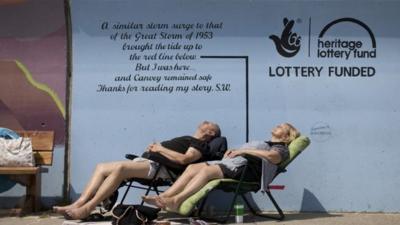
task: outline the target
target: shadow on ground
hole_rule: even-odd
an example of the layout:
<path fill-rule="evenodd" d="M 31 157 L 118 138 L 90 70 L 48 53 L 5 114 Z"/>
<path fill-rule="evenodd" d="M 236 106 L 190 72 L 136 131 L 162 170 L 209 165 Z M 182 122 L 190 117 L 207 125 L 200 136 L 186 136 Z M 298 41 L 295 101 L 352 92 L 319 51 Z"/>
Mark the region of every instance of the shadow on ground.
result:
<path fill-rule="evenodd" d="M 341 217 L 343 216 L 339 214 L 319 213 L 311 213 L 291 212 L 287 212 L 283 221 L 301 221 L 317 219 L 324 218 L 330 218 Z M 169 213 L 161 212 L 158 220 L 166 220 L 175 222 L 179 223 L 188 224 L 189 222 L 189 217 L 183 217 L 173 213 Z M 264 222 L 273 221 L 279 221 L 273 219 L 256 216 L 250 213 L 247 213 L 244 217 L 244 223 Z M 235 215 L 231 216 L 227 223 L 235 223 Z M 265 214 L 272 215 L 274 214 L 270 213 L 266 212 L 268 213 Z M 199 218 L 193 217 L 194 219 L 198 219 Z M 214 224 L 211 221 L 210 224 Z"/>
<path fill-rule="evenodd" d="M 60 215 L 54 213 L 50 210 L 43 211 L 37 212 L 33 212 L 20 214 L 19 211 L 21 209 L 12 208 L 8 208 L 10 209 L 0 209 L 0 218 L 11 217 L 21 217 L 19 218 L 28 217 L 35 217 L 44 218 L 52 216 L 55 217 Z"/>
<path fill-rule="evenodd" d="M 304 213 L 298 212 L 300 213 L 286 213 L 283 221 L 290 221 L 309 220 L 323 218 L 329 218 L 338 217 L 342 217 L 342 215 L 333 214 L 325 213 Z M 245 221 L 248 222 L 258 222 L 277 221 L 272 219 L 260 217 L 249 214 L 249 215 L 244 218 Z"/>

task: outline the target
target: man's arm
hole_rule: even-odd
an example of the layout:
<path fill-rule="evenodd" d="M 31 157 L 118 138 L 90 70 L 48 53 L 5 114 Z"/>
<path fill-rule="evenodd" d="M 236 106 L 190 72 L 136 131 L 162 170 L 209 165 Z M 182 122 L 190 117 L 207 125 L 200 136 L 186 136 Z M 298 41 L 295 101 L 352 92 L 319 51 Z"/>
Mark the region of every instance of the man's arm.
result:
<path fill-rule="evenodd" d="M 164 156 L 170 160 L 177 163 L 182 165 L 186 165 L 196 161 L 201 158 L 202 154 L 195 148 L 191 147 L 187 150 L 185 154 L 180 153 L 164 147 L 160 144 L 158 143 L 154 143 L 156 144 L 151 144 L 147 149 L 151 152 L 157 152 Z"/>
<path fill-rule="evenodd" d="M 232 151 L 232 150 L 227 151 L 227 152 L 226 156 L 232 158 L 236 157 L 237 156 L 247 154 L 261 158 L 265 159 L 269 161 L 274 164 L 278 164 L 280 163 L 282 159 L 280 154 L 276 149 L 275 151 L 272 147 L 270 151 L 254 149 L 241 149 Z"/>

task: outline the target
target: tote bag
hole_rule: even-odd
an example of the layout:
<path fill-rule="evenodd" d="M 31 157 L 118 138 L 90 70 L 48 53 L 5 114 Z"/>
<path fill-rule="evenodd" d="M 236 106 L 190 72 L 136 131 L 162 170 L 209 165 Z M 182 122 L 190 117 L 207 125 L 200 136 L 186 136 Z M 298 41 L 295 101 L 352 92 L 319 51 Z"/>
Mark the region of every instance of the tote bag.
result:
<path fill-rule="evenodd" d="M 35 165 L 32 148 L 32 143 L 30 138 L 21 138 L 14 139 L 8 139 L 0 138 L 0 166 L 7 167 L 18 167 L 33 166 Z"/>

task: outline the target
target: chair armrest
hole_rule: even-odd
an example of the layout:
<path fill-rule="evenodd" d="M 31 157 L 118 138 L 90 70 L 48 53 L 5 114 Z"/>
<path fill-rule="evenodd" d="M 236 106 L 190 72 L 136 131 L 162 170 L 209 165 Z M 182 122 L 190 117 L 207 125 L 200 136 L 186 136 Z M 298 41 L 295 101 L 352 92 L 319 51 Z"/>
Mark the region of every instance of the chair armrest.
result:
<path fill-rule="evenodd" d="M 126 154 L 125 157 L 127 159 L 132 160 L 138 157 L 139 157 L 139 156 L 132 154 Z"/>

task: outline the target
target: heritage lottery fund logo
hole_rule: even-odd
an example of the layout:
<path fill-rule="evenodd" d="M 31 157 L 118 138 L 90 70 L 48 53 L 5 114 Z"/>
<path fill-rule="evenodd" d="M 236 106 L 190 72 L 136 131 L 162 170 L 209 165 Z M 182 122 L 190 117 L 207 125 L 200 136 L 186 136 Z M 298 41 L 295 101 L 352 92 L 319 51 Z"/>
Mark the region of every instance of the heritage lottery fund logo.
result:
<path fill-rule="evenodd" d="M 289 21 L 286 17 L 283 21 L 284 28 L 280 37 L 279 37 L 275 35 L 271 35 L 269 38 L 274 42 L 277 52 L 282 56 L 287 57 L 292 57 L 296 55 L 299 51 L 300 49 L 300 45 L 301 37 L 296 33 L 292 32 L 292 28 L 293 28 L 295 22 L 292 20 Z"/>
<path fill-rule="evenodd" d="M 294 58 L 299 57 L 300 48 L 308 54 L 308 58 L 315 64 L 328 62 L 333 65 L 327 67 L 321 66 L 296 65 L 272 66 L 268 67 L 268 73 L 269 77 L 320 77 L 324 76 L 333 77 L 373 77 L 376 73 L 375 67 L 371 66 L 345 66 L 342 64 L 358 62 L 365 64 L 365 62 L 370 63 L 377 58 L 376 40 L 374 34 L 368 25 L 358 19 L 352 18 L 341 18 L 329 22 L 319 30 L 318 38 L 312 42 L 311 37 L 311 30 L 311 18 L 309 18 L 308 25 L 308 43 L 297 34 L 300 29 L 304 30 L 304 22 L 298 18 L 296 21 L 284 17 L 282 33 L 278 36 L 278 34 L 271 34 L 269 38 L 274 46 L 279 57 L 288 58 Z M 346 32 L 352 32 L 347 35 L 337 33 L 337 29 L 346 26 Z M 355 38 L 358 36 L 364 38 Z"/>

